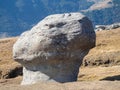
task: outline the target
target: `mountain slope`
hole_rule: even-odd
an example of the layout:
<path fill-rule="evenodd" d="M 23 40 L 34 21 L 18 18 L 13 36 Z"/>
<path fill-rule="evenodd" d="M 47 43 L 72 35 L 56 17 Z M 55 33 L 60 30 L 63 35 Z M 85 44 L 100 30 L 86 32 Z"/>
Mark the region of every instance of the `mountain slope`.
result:
<path fill-rule="evenodd" d="M 28 30 L 42 19 L 48 15 L 53 14 L 59 13 L 76 12 L 81 12 L 86 15 L 92 20 L 94 25 L 99 24 L 109 24 L 113 23 L 120 22 L 120 4 L 119 0 L 51 0 L 53 1 L 49 0 L 0 0 L 0 37 L 5 36 L 1 34 L 7 34 L 7 36 L 13 36 L 20 35 L 23 31 Z"/>
<path fill-rule="evenodd" d="M 120 6 L 120 1 L 118 0 L 102 0 L 105 2 L 99 2 L 95 4 L 88 9 L 83 12 L 83 13 L 89 17 L 92 21 L 94 25 L 99 24 L 105 25 L 103 24 L 107 25 L 105 24 L 110 24 L 120 22 L 120 8 L 119 10 Z"/>

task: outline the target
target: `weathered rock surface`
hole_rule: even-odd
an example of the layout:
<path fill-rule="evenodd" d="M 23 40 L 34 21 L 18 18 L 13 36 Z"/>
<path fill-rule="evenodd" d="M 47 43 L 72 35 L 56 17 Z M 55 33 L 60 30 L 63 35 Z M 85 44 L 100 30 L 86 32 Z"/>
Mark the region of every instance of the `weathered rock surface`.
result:
<path fill-rule="evenodd" d="M 88 18 L 83 15 L 79 13 L 68 13 L 64 14 L 61 14 L 51 15 L 47 17 L 40 22 L 29 31 L 23 33 L 14 45 L 13 50 L 13 56 L 16 61 L 20 63 L 24 66 L 23 73 L 23 79 L 22 84 L 30 84 L 35 83 L 39 81 L 48 81 L 63 82 L 67 82 L 76 81 L 79 70 L 79 68 L 85 55 L 87 54 L 89 50 L 95 46 L 95 38 L 96 38 L 94 30 L 91 22 Z"/>

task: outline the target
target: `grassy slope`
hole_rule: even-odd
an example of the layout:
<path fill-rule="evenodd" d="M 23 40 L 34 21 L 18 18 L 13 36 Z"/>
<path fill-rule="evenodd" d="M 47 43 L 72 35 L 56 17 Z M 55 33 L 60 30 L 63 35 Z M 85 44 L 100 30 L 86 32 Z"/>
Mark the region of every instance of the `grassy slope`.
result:
<path fill-rule="evenodd" d="M 116 65 L 120 65 L 120 28 L 117 29 L 108 31 L 99 31 L 97 32 L 96 43 L 96 47 L 90 50 L 90 51 L 86 57 L 84 59 L 83 65 L 86 66 L 97 66 L 102 65 L 107 66 Z"/>
<path fill-rule="evenodd" d="M 116 65 L 120 65 L 120 33 L 120 27 L 119 29 L 108 31 L 99 31 L 97 32 L 97 36 L 96 47 L 90 50 L 90 51 L 86 57 L 84 59 L 83 65 L 86 66 L 98 66 L 102 65 L 107 66 Z M 15 70 L 16 67 L 20 68 L 20 65 L 12 59 L 12 49 L 13 45 L 17 39 L 18 38 L 7 38 L 5 39 L 0 39 L 0 78 L 9 78 L 9 73 L 14 70 Z M 100 80 L 104 78 L 109 76 L 113 76 L 120 75 L 120 72 L 118 71 L 120 67 L 110 67 L 112 68 L 103 67 L 104 68 L 100 67 L 99 69 L 95 67 L 92 68 L 88 67 L 82 67 L 79 76 L 78 80 L 83 81 L 90 80 Z M 112 69 L 112 73 L 110 70 Z M 106 72 L 109 71 L 108 73 Z M 97 72 L 99 73 L 96 73 Z M 103 74 L 104 73 L 106 74 Z"/>
<path fill-rule="evenodd" d="M 9 77 L 9 73 L 17 67 L 20 67 L 20 64 L 19 64 L 12 59 L 12 49 L 13 45 L 17 39 L 18 38 L 7 38 L 5 39 L 0 39 L 0 78 L 8 78 Z"/>

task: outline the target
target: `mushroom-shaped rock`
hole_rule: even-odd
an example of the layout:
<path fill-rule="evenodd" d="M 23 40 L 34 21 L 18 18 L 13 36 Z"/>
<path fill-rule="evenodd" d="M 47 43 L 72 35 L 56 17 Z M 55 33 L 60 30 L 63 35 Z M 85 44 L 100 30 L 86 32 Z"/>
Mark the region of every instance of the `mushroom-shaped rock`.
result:
<path fill-rule="evenodd" d="M 23 65 L 23 79 L 22 84 L 31 84 L 35 83 L 39 81 L 51 81 L 64 83 L 65 82 L 69 82 L 76 81 L 79 70 L 79 68 L 85 55 L 87 54 L 89 50 L 95 46 L 95 34 L 91 21 L 85 16 L 79 13 L 66 13 L 64 14 L 59 14 L 51 15 L 47 17 L 41 21 L 29 31 L 24 32 L 19 38 L 13 47 L 13 54 L 14 60 L 15 60 Z"/>

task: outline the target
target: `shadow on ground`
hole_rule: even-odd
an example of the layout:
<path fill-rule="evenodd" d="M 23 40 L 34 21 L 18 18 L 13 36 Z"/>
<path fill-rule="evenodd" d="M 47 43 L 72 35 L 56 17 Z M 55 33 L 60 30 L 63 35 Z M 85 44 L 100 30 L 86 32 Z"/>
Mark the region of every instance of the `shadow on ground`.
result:
<path fill-rule="evenodd" d="M 120 75 L 115 75 L 117 76 L 112 76 L 101 79 L 102 82 L 102 80 L 115 81 L 120 81 Z"/>

